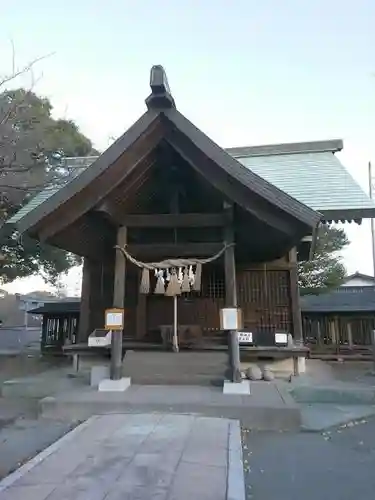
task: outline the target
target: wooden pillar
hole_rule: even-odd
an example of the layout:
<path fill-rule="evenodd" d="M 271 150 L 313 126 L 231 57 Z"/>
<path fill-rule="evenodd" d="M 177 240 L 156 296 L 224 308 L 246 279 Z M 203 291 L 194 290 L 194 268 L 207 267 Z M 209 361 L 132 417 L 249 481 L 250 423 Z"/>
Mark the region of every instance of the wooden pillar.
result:
<path fill-rule="evenodd" d="M 301 313 L 299 290 L 298 279 L 298 270 L 297 251 L 295 247 L 289 252 L 290 274 L 290 292 L 292 313 L 293 329 L 293 340 L 296 345 L 301 345 L 304 343 L 303 338 L 303 333 Z"/>
<path fill-rule="evenodd" d="M 347 330 L 348 344 L 349 348 L 352 348 L 353 346 L 352 326 L 350 319 L 347 324 Z"/>
<path fill-rule="evenodd" d="M 114 284 L 113 299 L 113 306 L 116 308 L 124 309 L 125 293 L 125 282 L 126 262 L 124 256 L 120 251 L 117 250 L 115 260 Z M 111 356 L 111 363 L 110 378 L 113 380 L 118 380 L 122 378 L 122 343 L 123 331 L 112 331 Z M 117 234 L 117 245 L 122 247 L 126 245 L 127 239 L 127 231 L 126 227 L 119 227 Z"/>
<path fill-rule="evenodd" d="M 316 319 L 317 331 L 317 346 L 320 347 L 321 343 L 321 328 L 320 317 L 318 317 L 317 321 Z"/>
<path fill-rule="evenodd" d="M 225 275 L 225 306 L 231 308 L 238 308 L 237 297 L 236 272 L 234 241 L 233 212 L 233 206 L 226 203 L 224 203 L 224 210 L 226 214 L 227 220 L 224 230 L 224 241 L 226 245 L 231 245 L 226 248 L 224 257 Z M 232 382 L 241 382 L 240 361 L 240 355 L 237 331 L 229 331 L 228 347 L 229 352 Z"/>
<path fill-rule="evenodd" d="M 81 294 L 80 313 L 78 329 L 78 337 L 77 342 L 84 342 L 88 339 L 90 324 L 90 287 L 91 263 L 88 258 L 84 258 L 82 277 Z"/>
<path fill-rule="evenodd" d="M 87 342 L 88 336 L 92 333 L 95 328 L 104 328 L 104 313 L 105 305 L 108 307 L 112 304 L 105 304 L 102 292 L 103 284 L 103 263 L 85 257 L 83 267 L 81 295 L 80 313 L 78 331 L 78 337 L 77 342 Z"/>
<path fill-rule="evenodd" d="M 336 322 L 336 318 L 333 318 L 330 322 L 330 334 L 333 347 L 334 345 L 335 347 L 337 343 L 337 339 Z"/>
<path fill-rule="evenodd" d="M 146 304 L 147 299 L 146 295 L 138 292 L 138 299 L 136 315 L 136 335 L 137 339 L 145 338 L 147 327 L 146 314 L 147 302 Z"/>
<path fill-rule="evenodd" d="M 41 344 L 41 351 L 43 352 L 46 345 L 47 334 L 48 322 L 48 316 L 44 314 L 43 313 L 42 325 Z"/>

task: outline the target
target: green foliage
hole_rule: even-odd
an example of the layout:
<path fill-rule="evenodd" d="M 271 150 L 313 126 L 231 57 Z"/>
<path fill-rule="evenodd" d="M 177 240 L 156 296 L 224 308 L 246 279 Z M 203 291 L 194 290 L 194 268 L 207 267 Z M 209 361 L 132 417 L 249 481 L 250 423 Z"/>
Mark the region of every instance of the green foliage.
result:
<path fill-rule="evenodd" d="M 0 93 L 0 222 L 3 222 L 14 213 L 33 196 L 52 182 L 57 182 L 64 173 L 59 166 L 59 159 L 68 156 L 85 156 L 98 153 L 92 148 L 92 142 L 81 133 L 73 121 L 60 119 L 56 120 L 51 117 L 52 106 L 49 100 L 38 96 L 32 92 L 24 89 L 9 90 Z M 60 273 L 68 271 L 71 267 L 80 263 L 80 259 L 59 249 L 44 245 L 25 236 L 18 238 L 12 229 L 3 224 L 0 234 L 0 283 L 10 282 L 17 278 L 39 274 L 47 281 L 55 281 Z"/>
<path fill-rule="evenodd" d="M 15 237 L 13 230 L 5 225 L 2 232 L 0 239 L 2 245 L 1 252 L 4 257 L 0 265 L 0 282 L 5 283 L 10 282 L 17 278 L 27 277 L 33 275 L 39 275 L 47 282 L 55 284 L 58 278 L 59 274 L 64 273 L 72 267 L 81 263 L 81 258 L 51 246 L 42 244 L 32 239 L 25 235 L 21 237 Z"/>
<path fill-rule="evenodd" d="M 47 142 L 49 152 L 62 151 L 65 156 L 87 156 L 91 154 L 92 150 L 92 142 L 82 134 L 80 132 L 76 124 L 72 121 L 59 119 L 50 124 L 46 132 L 46 144 Z"/>
<path fill-rule="evenodd" d="M 350 243 L 344 231 L 344 230 L 326 226 L 321 226 L 318 231 L 317 238 L 317 242 L 313 259 L 309 261 L 303 261 L 299 263 L 299 283 L 302 294 L 311 293 L 324 293 L 341 285 L 346 275 L 346 270 L 340 258 L 339 252 Z"/>

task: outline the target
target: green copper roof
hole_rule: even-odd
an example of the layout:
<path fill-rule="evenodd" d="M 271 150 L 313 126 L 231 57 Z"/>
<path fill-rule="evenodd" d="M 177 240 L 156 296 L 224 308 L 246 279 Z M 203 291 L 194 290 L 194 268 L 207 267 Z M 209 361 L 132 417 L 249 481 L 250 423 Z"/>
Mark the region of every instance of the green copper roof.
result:
<path fill-rule="evenodd" d="M 64 167 L 69 168 L 69 175 L 57 185 L 52 185 L 40 192 L 35 196 L 16 213 L 6 222 L 14 225 L 16 223 L 33 210 L 56 193 L 59 189 L 67 184 L 81 173 L 96 160 L 97 157 L 90 156 L 88 157 L 66 158 L 65 161 Z"/>
<path fill-rule="evenodd" d="M 375 217 L 375 204 L 350 175 L 334 153 L 342 149 L 342 140 L 330 141 L 235 148 L 231 148 L 227 150 L 230 154 L 255 173 L 307 206 L 323 214 L 325 220 L 344 220 L 368 218 Z M 25 215 L 49 198 L 60 189 L 61 185 L 49 188 L 43 191 L 36 196 L 7 222 L 16 223 Z M 66 159 L 66 165 L 70 167 L 72 173 L 67 182 L 78 175 L 95 161 L 96 157 Z"/>
<path fill-rule="evenodd" d="M 375 212 L 375 204 L 356 182 L 332 152 L 315 152 L 313 153 L 304 153 L 258 156 L 251 156 L 238 158 L 240 162 L 257 174 L 306 205 L 324 214 L 335 212 L 369 210 Z"/>

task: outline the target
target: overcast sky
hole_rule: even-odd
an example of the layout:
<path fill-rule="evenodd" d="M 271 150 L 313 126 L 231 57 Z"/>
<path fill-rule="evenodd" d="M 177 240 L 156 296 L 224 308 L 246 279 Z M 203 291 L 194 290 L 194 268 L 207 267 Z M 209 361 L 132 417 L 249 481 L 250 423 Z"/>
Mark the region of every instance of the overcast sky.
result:
<path fill-rule="evenodd" d="M 39 56 L 54 53 L 39 64 L 34 76 L 38 81 L 35 91 L 51 99 L 55 115 L 73 119 L 98 148 L 103 150 L 145 111 L 144 99 L 149 93 L 149 69 L 154 64 L 161 64 L 166 68 L 171 88 L 180 111 L 223 147 L 342 138 L 345 146 L 340 158 L 353 177 L 368 191 L 367 162 L 375 159 L 375 55 L 375 2 L 371 0 L 316 0 L 312 1 L 290 0 L 189 0 L 74 0 L 60 2 L 48 0 L 20 0 L 1 5 L 0 26 L 0 74 L 11 70 L 11 39 L 15 46 L 19 66 Z M 371 240 L 368 220 L 361 227 L 345 226 L 352 243 L 343 256 L 349 272 L 372 273 Z M 36 278 L 22 283 L 22 291 L 42 286 Z M 10 289 L 21 288 L 16 283 Z M 77 280 L 69 278 L 71 285 Z"/>

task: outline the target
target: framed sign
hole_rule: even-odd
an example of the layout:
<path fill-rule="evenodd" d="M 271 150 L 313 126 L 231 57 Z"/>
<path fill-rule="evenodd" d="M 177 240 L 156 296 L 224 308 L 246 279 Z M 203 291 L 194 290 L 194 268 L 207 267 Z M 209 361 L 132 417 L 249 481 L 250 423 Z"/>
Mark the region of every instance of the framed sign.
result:
<path fill-rule="evenodd" d="M 253 336 L 252 332 L 238 332 L 238 342 L 241 344 L 252 344 L 253 342 Z"/>
<path fill-rule="evenodd" d="M 105 329 L 108 330 L 123 330 L 124 326 L 124 309 L 114 308 L 110 309 L 105 310 Z"/>
<path fill-rule="evenodd" d="M 288 343 L 288 337 L 287 333 L 275 333 L 275 344 L 287 345 Z"/>
<path fill-rule="evenodd" d="M 242 328 L 242 313 L 241 309 L 235 308 L 224 308 L 220 310 L 220 329 L 229 331 L 232 330 L 237 330 Z"/>

